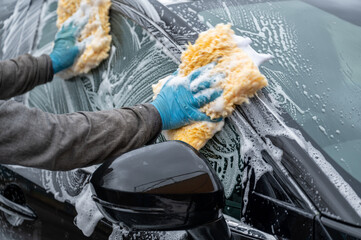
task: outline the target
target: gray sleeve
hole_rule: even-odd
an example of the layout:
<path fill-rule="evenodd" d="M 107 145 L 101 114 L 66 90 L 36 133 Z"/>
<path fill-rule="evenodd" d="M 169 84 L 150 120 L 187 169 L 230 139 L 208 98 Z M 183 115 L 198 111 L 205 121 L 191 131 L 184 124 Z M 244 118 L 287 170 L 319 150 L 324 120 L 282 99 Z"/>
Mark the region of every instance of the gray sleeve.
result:
<path fill-rule="evenodd" d="M 0 101 L 0 163 L 27 166 L 52 170 L 68 170 L 100 163 L 110 157 L 118 156 L 123 153 L 142 146 L 158 136 L 161 130 L 161 118 L 155 107 L 150 104 L 145 104 L 127 108 L 95 112 L 83 112 L 59 115 L 47 113 L 37 109 L 30 109 L 23 105 L 14 101 Z"/>
<path fill-rule="evenodd" d="M 0 61 L 0 99 L 8 99 L 15 96 L 22 94 L 32 89 L 38 85 L 48 82 L 52 80 L 54 75 L 52 65 L 51 58 L 47 55 L 43 55 L 39 57 L 34 57 L 28 54 L 19 57 L 15 59 Z"/>

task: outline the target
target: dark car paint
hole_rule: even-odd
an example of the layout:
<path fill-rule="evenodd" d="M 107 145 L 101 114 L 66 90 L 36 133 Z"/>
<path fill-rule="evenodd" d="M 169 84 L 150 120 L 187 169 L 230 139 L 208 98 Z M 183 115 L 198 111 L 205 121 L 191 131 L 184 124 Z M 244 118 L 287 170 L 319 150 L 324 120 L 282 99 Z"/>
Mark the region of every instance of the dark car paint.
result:
<path fill-rule="evenodd" d="M 7 232 L 7 236 L 12 232 L 21 232 L 20 237 L 22 239 L 29 239 L 29 234 L 34 239 L 88 239 L 73 223 L 76 213 L 74 208 L 70 203 L 57 201 L 52 194 L 47 192 L 42 188 L 30 181 L 12 171 L 5 166 L 0 166 L 0 189 L 2 189 L 1 194 L 3 194 L 3 191 L 8 185 L 13 184 L 19 186 L 26 197 L 26 204 L 30 206 L 38 216 L 35 221 L 24 221 L 24 223 L 18 227 L 11 226 L 5 219 L 1 222 L 6 225 L 1 227 Z M 104 223 L 101 223 L 90 239 L 107 239 L 111 231 Z M 16 240 L 19 236 L 15 235 Z"/>
<path fill-rule="evenodd" d="M 272 173 L 266 173 L 259 181 L 255 187 L 254 191 L 250 197 L 247 209 L 244 215 L 246 222 L 263 231 L 279 236 L 290 239 L 312 239 L 313 233 L 313 221 L 315 213 L 313 209 L 306 205 L 304 201 L 302 201 L 303 197 L 298 194 L 296 189 L 287 180 L 276 166 L 272 166 L 274 170 Z M 271 163 L 272 161 L 267 153 L 265 153 L 264 157 L 268 163 Z"/>
<path fill-rule="evenodd" d="M 308 166 L 307 157 L 297 144 L 286 139 L 272 139 L 275 145 L 285 150 L 283 163 L 293 177 L 315 205 L 327 208 L 331 206 L 334 211 L 339 211 L 343 218 L 356 220 L 346 224 L 332 215 L 321 217 L 320 212 L 305 203 L 305 198 L 287 178 L 274 160 L 265 154 L 264 159 L 273 166 L 274 172 L 263 176 L 256 186 L 254 192 L 250 194 L 245 219 L 255 227 L 272 234 L 282 237 L 296 239 L 306 239 L 308 232 L 316 239 L 355 239 L 361 235 L 359 227 L 350 224 L 359 224 L 357 217 L 344 201 L 340 197 L 334 198 L 340 194 L 333 191 L 327 193 L 330 201 L 321 203 L 317 202 L 316 190 L 322 195 L 322 189 L 329 189 L 331 183 L 317 171 L 313 173 L 311 169 L 317 169 L 313 165 Z M 7 183 L 16 183 L 22 188 L 27 197 L 27 202 L 44 222 L 54 218 L 48 213 L 53 213 L 57 216 L 63 216 L 52 224 L 61 224 L 73 234 L 79 234 L 79 240 L 84 236 L 73 224 L 75 213 L 74 208 L 68 203 L 61 203 L 55 200 L 51 194 L 45 192 L 45 190 L 28 180 L 36 177 L 29 176 L 24 178 L 14 173 L 3 165 L 1 169 L 3 189 Z M 175 57 L 179 59 L 182 47 L 187 41 L 193 42 L 199 34 L 182 19 L 177 17 L 175 25 L 171 22 L 173 13 L 155 0 L 150 0 L 157 10 L 163 9 L 166 13 L 162 18 L 166 26 L 158 25 L 126 3 L 129 9 L 134 12 L 138 12 L 139 19 L 133 19 L 152 33 L 161 43 L 166 37 L 173 47 L 169 47 Z M 99 230 L 99 225 L 97 231 L 92 235 L 92 239 L 98 234 L 104 239 L 103 233 L 108 236 L 111 228 L 105 227 L 106 231 Z M 68 239 L 63 230 L 59 235 L 59 239 Z M 185 34 L 178 34 L 183 28 L 178 28 L 173 26 L 185 26 Z M 322 181 L 321 187 L 315 187 L 314 181 Z M 20 173 L 27 170 L 21 169 L 12 169 Z M 46 201 L 47 207 L 37 206 Z M 254 1 L 239 1 L 243 4 Z M 118 11 L 115 4 L 112 9 Z M 262 105 L 255 98 L 254 102 Z M 131 15 L 123 12 L 127 17 Z M 50 210 L 43 211 L 44 207 Z M 246 120 L 247 114 L 243 112 Z M 50 225 L 46 230 L 52 229 Z M 342 206 L 341 211 L 337 206 Z M 206 1 L 210 3 L 218 1 Z M 339 202 L 332 204 L 334 200 Z M 269 224 L 274 221 L 277 224 Z M 125 7 L 124 3 L 119 6 Z M 45 238 L 50 235 L 46 233 Z M 208 29 L 203 25 L 204 30 Z M 346 238 L 347 235 L 352 237 Z M 116 1 L 121 3 L 124 1 Z"/>
<path fill-rule="evenodd" d="M 10 184 L 14 184 L 20 187 L 25 196 L 26 204 L 31 207 L 38 216 L 35 221 L 25 221 L 18 227 L 12 226 L 6 219 L 4 213 L 0 213 L 0 221 L 2 225 L 0 232 L 0 239 L 3 240 L 1 237 L 6 237 L 11 239 L 22 240 L 34 239 L 35 240 L 46 240 L 83 239 L 102 240 L 107 239 L 112 232 L 112 224 L 105 220 L 101 220 L 98 224 L 94 232 L 90 237 L 86 237 L 74 223 L 74 219 L 77 214 L 73 205 L 67 202 L 62 202 L 55 199 L 52 193 L 44 191 L 44 188 L 38 185 L 26 178 L 14 172 L 14 168 L 10 169 L 6 166 L 0 165 L 0 189 L 3 190 Z M 140 232 L 138 239 L 157 239 L 158 232 Z M 82 181 L 83 183 L 87 182 L 88 173 L 81 171 L 79 173 L 86 177 Z M 135 239 L 130 236 L 122 238 L 128 240 Z M 26 172 L 26 167 L 21 169 Z M 4 194 L 1 190 L 0 194 Z"/>

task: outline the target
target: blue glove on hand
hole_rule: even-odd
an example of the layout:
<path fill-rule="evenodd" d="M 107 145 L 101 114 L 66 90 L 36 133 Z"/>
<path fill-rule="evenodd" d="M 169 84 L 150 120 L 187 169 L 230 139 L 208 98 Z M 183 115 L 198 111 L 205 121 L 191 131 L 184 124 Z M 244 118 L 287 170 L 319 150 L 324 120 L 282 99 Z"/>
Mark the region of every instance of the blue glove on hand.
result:
<path fill-rule="evenodd" d="M 74 62 L 80 51 L 79 47 L 76 44 L 77 38 L 83 28 L 88 21 L 83 20 L 76 23 L 73 21 L 63 24 L 61 30 L 56 34 L 54 47 L 52 52 L 50 55 L 52 62 L 54 73 L 55 74 L 73 65 Z"/>
<path fill-rule="evenodd" d="M 222 90 L 211 88 L 212 84 L 224 78 L 224 74 L 217 74 L 209 77 L 209 71 L 215 66 L 214 62 L 194 71 L 185 77 L 177 77 L 178 71 L 173 74 L 167 81 L 162 88 L 160 92 L 152 103 L 158 111 L 161 117 L 163 126 L 163 130 L 176 129 L 195 121 L 206 121 L 219 122 L 223 118 L 212 120 L 204 113 L 199 111 L 199 108 L 214 100 L 222 94 Z"/>

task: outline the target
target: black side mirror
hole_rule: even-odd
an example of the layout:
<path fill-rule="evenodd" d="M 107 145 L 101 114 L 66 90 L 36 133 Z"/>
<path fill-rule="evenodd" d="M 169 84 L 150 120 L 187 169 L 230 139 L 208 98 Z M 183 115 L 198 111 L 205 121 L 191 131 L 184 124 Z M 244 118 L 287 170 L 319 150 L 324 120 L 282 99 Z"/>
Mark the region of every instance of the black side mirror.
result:
<path fill-rule="evenodd" d="M 181 230 L 193 229 L 211 224 L 215 222 L 224 221 L 221 211 L 225 204 L 223 187 L 216 174 L 202 155 L 185 143 L 176 141 L 171 141 L 141 148 L 125 154 L 113 160 L 107 161 L 95 171 L 91 179 L 93 198 L 105 218 L 116 224 L 122 223 L 132 229 L 141 230 Z"/>

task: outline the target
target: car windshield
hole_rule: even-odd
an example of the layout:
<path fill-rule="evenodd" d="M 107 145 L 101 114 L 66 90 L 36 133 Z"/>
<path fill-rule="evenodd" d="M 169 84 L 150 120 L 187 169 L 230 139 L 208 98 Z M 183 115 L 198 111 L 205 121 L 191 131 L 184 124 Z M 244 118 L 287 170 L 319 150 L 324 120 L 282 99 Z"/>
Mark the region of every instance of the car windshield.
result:
<path fill-rule="evenodd" d="M 223 4 L 222 8 L 215 8 L 200 12 L 199 17 L 202 22 L 209 26 L 229 22 L 233 25 L 233 29 L 237 35 L 246 36 L 252 39 L 254 48 L 259 52 L 272 54 L 275 58 L 260 67 L 261 72 L 269 79 L 269 86 L 265 90 L 271 98 L 272 103 L 292 117 L 287 121 L 297 123 L 313 140 L 324 151 L 340 166 L 361 183 L 361 160 L 361 100 L 361 43 L 361 14 L 354 14 L 352 8 L 342 8 L 342 3 L 335 4 L 324 10 L 311 4 L 316 3 L 322 6 L 322 2 L 312 1 L 292 1 L 266 2 L 247 4 L 234 3 L 230 2 Z"/>

